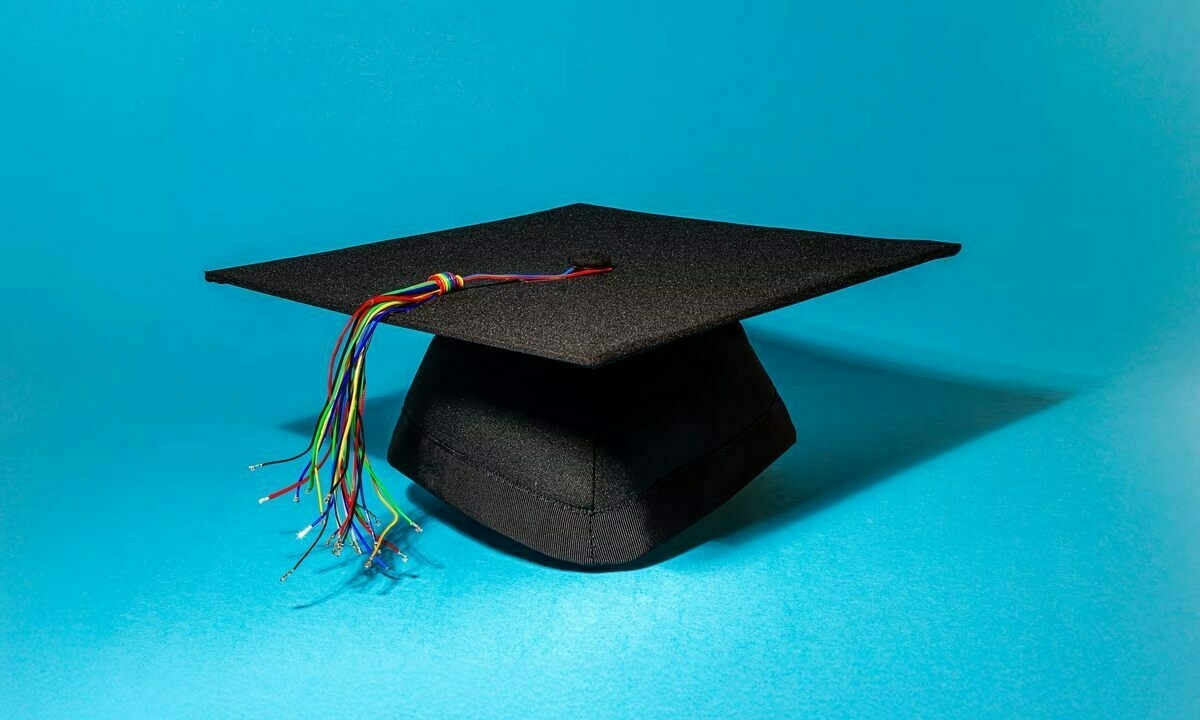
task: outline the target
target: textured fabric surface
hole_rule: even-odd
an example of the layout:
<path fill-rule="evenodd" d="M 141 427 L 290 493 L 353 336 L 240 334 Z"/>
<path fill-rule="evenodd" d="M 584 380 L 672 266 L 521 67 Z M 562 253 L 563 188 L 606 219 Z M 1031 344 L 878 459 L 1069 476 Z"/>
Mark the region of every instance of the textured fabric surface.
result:
<path fill-rule="evenodd" d="M 613 273 L 561 283 L 472 287 L 409 313 L 393 315 L 388 322 L 441 335 L 593 367 L 680 338 L 958 252 L 959 244 L 877 239 L 695 220 L 577 204 L 509 219 L 311 255 L 207 272 L 206 278 L 345 313 L 370 296 L 422 280 L 438 271 L 547 273 L 563 271 L 574 256 L 608 256 L 617 268 Z"/>
<path fill-rule="evenodd" d="M 389 462 L 423 486 L 486 526 L 554 558 L 589 565 L 629 562 L 694 523 L 742 488 L 793 443 L 796 435 L 785 408 L 738 322 L 599 368 L 587 368 L 440 337 L 431 344 L 409 392 L 388 453 Z"/>

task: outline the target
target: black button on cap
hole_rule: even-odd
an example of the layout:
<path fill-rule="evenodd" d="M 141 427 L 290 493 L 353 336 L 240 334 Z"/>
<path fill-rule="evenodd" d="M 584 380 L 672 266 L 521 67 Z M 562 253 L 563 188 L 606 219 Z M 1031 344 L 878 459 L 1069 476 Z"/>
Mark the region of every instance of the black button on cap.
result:
<path fill-rule="evenodd" d="M 611 259 L 607 254 L 598 251 L 588 250 L 583 250 L 572 255 L 568 263 L 576 269 L 590 269 L 609 268 L 613 267 Z"/>

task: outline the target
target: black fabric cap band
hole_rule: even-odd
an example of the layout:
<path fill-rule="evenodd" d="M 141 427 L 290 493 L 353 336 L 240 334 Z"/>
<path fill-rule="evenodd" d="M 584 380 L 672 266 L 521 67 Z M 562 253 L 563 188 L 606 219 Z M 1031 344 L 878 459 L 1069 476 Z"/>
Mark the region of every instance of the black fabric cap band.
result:
<path fill-rule="evenodd" d="M 749 344 L 740 325 L 736 323 L 594 370 L 438 337 L 432 343 L 414 381 L 388 451 L 388 461 L 426 489 L 484 525 L 551 557 L 586 566 L 628 563 L 703 517 L 738 491 L 795 442 L 795 432 L 783 404 Z"/>

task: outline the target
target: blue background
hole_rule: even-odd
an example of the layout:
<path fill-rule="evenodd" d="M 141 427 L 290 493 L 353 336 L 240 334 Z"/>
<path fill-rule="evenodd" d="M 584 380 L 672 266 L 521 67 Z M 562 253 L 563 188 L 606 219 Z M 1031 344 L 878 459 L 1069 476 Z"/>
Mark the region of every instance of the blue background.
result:
<path fill-rule="evenodd" d="M 812 3 L 498 3 L 414 2 L 176 3 L 169 2 L 4 2 L 0 10 L 0 552 L 0 699 L 5 717 L 444 717 L 1076 716 L 1195 717 L 1200 713 L 1200 372 L 1193 361 L 1200 346 L 1200 5 L 1187 1 Z M 797 420 L 799 444 L 731 503 L 664 550 L 657 564 L 626 572 L 576 573 L 545 567 L 470 526 L 400 477 L 392 480 L 426 525 L 401 582 L 363 577 L 323 554 L 281 586 L 304 515 L 289 503 L 254 503 L 291 473 L 247 475 L 245 465 L 303 447 L 302 429 L 319 403 L 323 360 L 341 322 L 330 313 L 202 283 L 202 270 L 499 218 L 577 201 L 756 224 L 963 241 L 962 255 L 752 320 L 752 336 Z M 427 337 L 395 329 L 377 342 L 371 434 L 377 455 Z"/>

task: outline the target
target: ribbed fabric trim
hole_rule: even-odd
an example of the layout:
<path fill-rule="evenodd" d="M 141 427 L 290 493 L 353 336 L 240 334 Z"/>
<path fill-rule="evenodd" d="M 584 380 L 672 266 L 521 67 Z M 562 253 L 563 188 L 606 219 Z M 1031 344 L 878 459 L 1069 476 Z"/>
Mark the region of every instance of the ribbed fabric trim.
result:
<path fill-rule="evenodd" d="M 388 455 L 391 463 L 428 491 L 480 523 L 550 557 L 580 565 L 614 565 L 630 562 L 696 522 L 736 494 L 795 442 L 795 431 L 781 399 L 776 394 L 765 411 L 727 442 L 694 461 L 669 474 L 641 494 L 613 506 L 597 510 L 572 506 L 536 493 L 496 473 L 477 465 L 469 456 L 438 441 L 406 415 L 402 415 Z"/>

